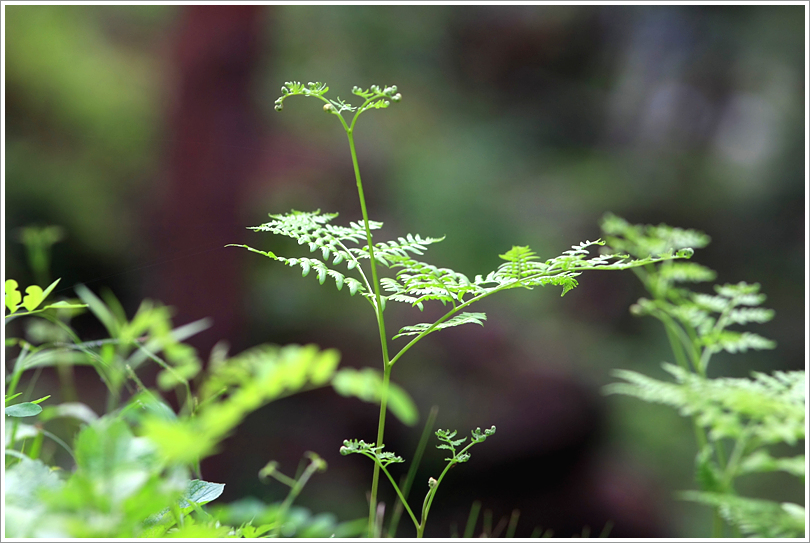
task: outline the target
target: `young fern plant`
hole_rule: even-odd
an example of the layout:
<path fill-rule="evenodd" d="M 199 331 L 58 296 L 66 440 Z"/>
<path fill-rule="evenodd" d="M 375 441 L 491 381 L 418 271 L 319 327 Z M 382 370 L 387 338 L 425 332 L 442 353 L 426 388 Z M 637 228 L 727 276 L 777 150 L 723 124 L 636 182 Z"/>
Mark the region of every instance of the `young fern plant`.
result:
<path fill-rule="evenodd" d="M 805 439 L 805 371 L 775 372 L 770 375 L 754 372 L 752 378 L 708 378 L 707 370 L 713 356 L 722 351 L 733 353 L 775 348 L 774 342 L 752 332 L 735 330 L 730 327 L 769 322 L 774 316 L 774 311 L 759 307 L 765 300 L 759 285 L 746 283 L 715 285 L 712 294 L 691 291 L 682 284 L 712 281 L 717 276 L 714 271 L 698 264 L 672 261 L 633 270 L 650 293 L 652 299 L 642 298 L 630 309 L 634 314 L 654 316 L 664 324 L 676 363 L 662 365 L 675 382 L 660 381 L 632 371 L 618 370 L 614 374 L 625 381 L 608 385 L 606 392 L 633 396 L 648 402 L 668 405 L 693 419 L 697 443 L 696 474 L 701 490 L 680 493 L 681 498 L 711 506 L 714 510 L 713 536 L 723 536 L 722 519 L 732 527 L 735 536 L 772 537 L 801 537 L 804 533 L 805 508 L 800 505 L 737 496 L 734 481 L 745 474 L 785 471 L 805 482 L 805 455 L 774 457 L 773 447 L 786 444 L 794 447 Z M 617 216 L 606 215 L 601 228 L 610 247 L 636 255 L 665 246 L 705 247 L 710 238 L 700 232 L 669 227 L 632 225 Z"/>
<path fill-rule="evenodd" d="M 282 87 L 282 96 L 275 102 L 275 109 L 281 112 L 285 100 L 293 96 L 310 97 L 324 102 L 323 111 L 337 118 L 347 135 L 363 220 L 345 226 L 333 224 L 336 213 L 294 211 L 284 214 L 270 214 L 271 221 L 249 229 L 286 236 L 309 248 L 311 256 L 284 257 L 244 245 L 230 244 L 265 256 L 301 270 L 303 277 L 313 271 L 321 284 L 331 279 L 339 291 L 346 287 L 352 296 L 358 293 L 369 303 L 375 315 L 380 339 L 382 363 L 382 388 L 376 440 L 371 444 L 347 442 L 375 461 L 369 504 L 369 535 L 374 536 L 377 505 L 377 492 L 381 469 L 390 477 L 384 467 L 400 458 L 382 453 L 386 415 L 392 368 L 411 348 L 426 336 L 441 329 L 468 324 L 484 325 L 485 313 L 466 311 L 471 305 L 495 293 L 511 289 L 551 285 L 561 286 L 563 296 L 578 285 L 577 278 L 584 271 L 630 269 L 676 259 L 690 258 L 693 252 L 689 247 L 657 247 L 646 254 L 633 257 L 625 253 L 591 255 L 590 250 L 606 244 L 600 240 L 582 242 L 554 258 L 542 260 L 527 246 L 515 246 L 500 256 L 503 261 L 494 271 L 473 278 L 448 268 L 439 268 L 417 259 L 432 245 L 445 239 L 411 234 L 390 241 L 374 242 L 372 232 L 381 228 L 383 224 L 369 219 L 354 141 L 354 132 L 359 116 L 370 109 L 384 109 L 401 100 L 396 86 L 353 88 L 352 93 L 364 101 L 357 107 L 338 98 L 330 99 L 325 96 L 329 89 L 325 84 L 289 82 Z M 422 310 L 426 302 L 441 302 L 447 311 L 436 321 L 405 326 L 389 340 L 384 314 L 387 302 L 404 303 Z M 412 338 L 392 356 L 388 341 L 404 337 Z M 426 510 L 420 523 L 410 514 L 419 534 L 423 533 Z M 383 268 L 392 271 L 387 277 L 380 274 Z M 429 501 L 433 500 L 436 490 L 432 486 Z M 401 494 L 403 506 L 411 512 Z"/>

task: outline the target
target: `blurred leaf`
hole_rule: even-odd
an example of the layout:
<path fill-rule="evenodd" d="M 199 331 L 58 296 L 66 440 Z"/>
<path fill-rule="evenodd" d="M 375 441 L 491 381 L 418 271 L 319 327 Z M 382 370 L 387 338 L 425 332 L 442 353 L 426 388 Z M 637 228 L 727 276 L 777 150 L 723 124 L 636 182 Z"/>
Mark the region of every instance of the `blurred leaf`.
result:
<path fill-rule="evenodd" d="M 83 403 L 77 402 L 68 402 L 59 405 L 46 407 L 40 419 L 44 422 L 55 418 L 64 417 L 73 418 L 89 425 L 100 418 L 90 407 Z"/>
<path fill-rule="evenodd" d="M 20 461 L 5 470 L 4 482 L 5 506 L 4 510 L 5 526 L 5 537 L 35 537 L 35 529 L 42 526 L 43 520 L 47 521 L 46 508 L 41 499 L 41 493 L 54 493 L 61 489 L 63 484 L 55 472 L 39 460 L 33 460 L 27 457 L 21 457 Z"/>
<path fill-rule="evenodd" d="M 336 373 L 332 381 L 333 388 L 342 396 L 352 396 L 371 403 L 380 403 L 383 382 L 383 378 L 380 372 L 371 368 L 365 368 L 358 370 L 351 368 L 343 368 Z M 401 387 L 390 381 L 389 385 L 388 408 L 400 421 L 409 426 L 414 425 L 418 420 L 418 409 L 408 393 Z"/>

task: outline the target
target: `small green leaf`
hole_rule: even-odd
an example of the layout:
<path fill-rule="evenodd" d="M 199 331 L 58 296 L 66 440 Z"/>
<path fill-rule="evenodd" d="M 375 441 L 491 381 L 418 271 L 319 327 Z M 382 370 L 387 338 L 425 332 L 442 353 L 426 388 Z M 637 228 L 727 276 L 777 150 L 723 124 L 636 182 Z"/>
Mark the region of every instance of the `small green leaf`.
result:
<path fill-rule="evenodd" d="M 8 278 L 5 282 L 5 304 L 10 313 L 14 313 L 18 308 L 22 300 L 22 296 L 17 289 L 18 285 L 17 281 Z"/>
<path fill-rule="evenodd" d="M 44 298 L 42 288 L 36 285 L 31 285 L 26 288 L 26 295 L 22 302 L 24 307 L 29 311 L 33 311 L 40 305 Z"/>
<path fill-rule="evenodd" d="M 180 502 L 180 506 L 185 508 L 190 506 L 190 501 L 199 505 L 204 505 L 218 498 L 224 491 L 225 484 L 215 483 L 195 479 L 190 481 L 186 492 Z"/>
<path fill-rule="evenodd" d="M 42 407 L 32 402 L 25 402 L 13 405 L 5 408 L 5 415 L 12 417 L 28 417 L 37 415 L 42 412 Z"/>

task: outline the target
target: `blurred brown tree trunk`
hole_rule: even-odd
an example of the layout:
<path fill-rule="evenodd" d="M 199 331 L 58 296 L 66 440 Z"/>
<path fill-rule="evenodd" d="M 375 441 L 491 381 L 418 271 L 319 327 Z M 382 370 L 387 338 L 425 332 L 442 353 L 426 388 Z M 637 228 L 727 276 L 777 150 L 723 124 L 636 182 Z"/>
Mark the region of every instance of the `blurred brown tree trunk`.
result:
<path fill-rule="evenodd" d="M 176 309 L 174 320 L 176 326 L 205 317 L 213 318 L 213 327 L 190 341 L 205 360 L 214 343 L 225 338 L 235 347 L 240 345 L 240 252 L 222 246 L 240 238 L 244 230 L 237 217 L 238 204 L 255 169 L 261 144 L 256 111 L 251 96 L 251 84 L 258 65 L 266 12 L 265 6 L 244 5 L 240 6 L 184 6 L 179 16 L 175 39 L 170 51 L 172 56 L 170 80 L 175 79 L 169 115 L 167 142 L 167 174 L 156 219 L 152 225 L 159 264 L 151 294 Z"/>

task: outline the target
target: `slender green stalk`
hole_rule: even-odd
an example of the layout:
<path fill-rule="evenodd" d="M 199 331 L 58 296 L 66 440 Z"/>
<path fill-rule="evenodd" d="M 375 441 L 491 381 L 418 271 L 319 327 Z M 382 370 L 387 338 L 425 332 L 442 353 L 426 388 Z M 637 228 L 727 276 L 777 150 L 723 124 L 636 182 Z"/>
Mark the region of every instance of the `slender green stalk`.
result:
<path fill-rule="evenodd" d="M 363 110 L 362 106 L 355 116 L 350 127 L 346 128 L 344 120 L 339 116 L 344 125 L 348 138 L 356 181 L 357 188 L 369 250 L 372 284 L 375 296 L 375 307 L 382 352 L 384 373 L 381 394 L 381 401 L 376 444 L 383 444 L 388 394 L 392 364 L 389 360 L 388 349 L 379 280 L 377 272 L 372 238 L 367 210 L 353 135 L 353 128 L 359 115 Z M 379 467 L 376 463 L 373 473 L 371 493 L 369 504 L 369 536 L 373 538 L 375 526 L 377 493 L 379 482 Z"/>
<path fill-rule="evenodd" d="M 419 442 L 402 488 L 403 499 L 395 508 L 388 531 L 388 537 L 394 538 L 402 511 L 408 497 L 414 478 L 433 428 L 438 412 L 438 406 L 433 406 L 429 414 Z"/>
<path fill-rule="evenodd" d="M 325 465 L 324 461 L 317 457 L 312 459 L 310 463 L 299 478 L 297 480 L 293 480 L 277 472 L 270 474 L 275 478 L 281 482 L 291 487 L 290 491 L 278 510 L 276 522 L 271 532 L 270 537 L 278 537 L 280 533 L 283 521 L 295 498 L 299 495 L 303 488 L 314 473 L 319 470 L 324 469 Z"/>

